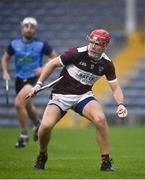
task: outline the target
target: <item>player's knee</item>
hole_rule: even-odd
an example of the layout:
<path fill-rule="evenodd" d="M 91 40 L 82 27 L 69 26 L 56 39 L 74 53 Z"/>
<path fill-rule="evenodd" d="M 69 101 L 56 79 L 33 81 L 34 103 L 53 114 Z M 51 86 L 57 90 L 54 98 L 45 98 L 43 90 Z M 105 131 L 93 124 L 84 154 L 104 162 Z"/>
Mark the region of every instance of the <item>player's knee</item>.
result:
<path fill-rule="evenodd" d="M 105 125 L 105 115 L 103 113 L 98 115 L 94 118 L 95 125 L 98 127 L 104 127 Z"/>
<path fill-rule="evenodd" d="M 23 107 L 23 103 L 18 99 L 16 99 L 15 102 L 15 107 L 18 109 L 22 107 Z"/>
<path fill-rule="evenodd" d="M 48 131 L 49 132 L 53 127 L 51 123 L 47 123 L 47 124 L 42 122 L 40 127 L 42 131 Z"/>

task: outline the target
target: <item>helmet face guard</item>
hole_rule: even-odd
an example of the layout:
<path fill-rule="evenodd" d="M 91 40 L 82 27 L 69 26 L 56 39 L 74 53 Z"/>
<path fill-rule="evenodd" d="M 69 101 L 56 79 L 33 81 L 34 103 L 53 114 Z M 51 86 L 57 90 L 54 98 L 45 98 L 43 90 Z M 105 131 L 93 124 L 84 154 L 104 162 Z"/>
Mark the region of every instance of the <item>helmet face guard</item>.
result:
<path fill-rule="evenodd" d="M 103 29 L 97 29 L 93 31 L 88 35 L 89 42 L 90 41 L 91 41 L 97 44 L 98 43 L 99 44 L 103 44 L 101 45 L 107 46 L 109 44 L 110 40 L 111 36 L 110 38 L 110 33 Z"/>

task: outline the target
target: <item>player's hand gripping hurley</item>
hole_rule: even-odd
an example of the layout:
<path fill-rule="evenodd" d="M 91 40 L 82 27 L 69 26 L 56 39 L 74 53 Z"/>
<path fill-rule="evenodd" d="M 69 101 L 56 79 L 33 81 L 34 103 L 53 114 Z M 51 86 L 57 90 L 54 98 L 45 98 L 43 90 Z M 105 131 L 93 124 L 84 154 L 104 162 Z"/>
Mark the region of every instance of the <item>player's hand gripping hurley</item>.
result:
<path fill-rule="evenodd" d="M 56 84 L 59 80 L 63 78 L 63 76 L 60 76 L 59 78 L 48 84 L 39 88 L 38 90 L 35 90 L 33 94 L 27 96 L 25 99 L 28 99 L 39 93 L 41 91 L 47 89 L 45 88 L 49 88 Z"/>

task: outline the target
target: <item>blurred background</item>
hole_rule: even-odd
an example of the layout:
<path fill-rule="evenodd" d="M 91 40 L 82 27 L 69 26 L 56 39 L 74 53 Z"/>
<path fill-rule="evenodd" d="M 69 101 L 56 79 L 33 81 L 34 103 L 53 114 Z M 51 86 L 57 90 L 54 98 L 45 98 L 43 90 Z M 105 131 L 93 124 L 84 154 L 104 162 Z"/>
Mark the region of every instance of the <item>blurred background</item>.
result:
<path fill-rule="evenodd" d="M 112 59 L 116 67 L 116 72 L 125 96 L 125 103 L 129 111 L 128 117 L 123 121 L 119 120 L 115 114 L 117 106 L 108 87 L 109 87 L 105 79 L 103 78 L 93 86 L 93 91 L 98 99 L 101 103 L 110 125 L 119 125 L 123 124 L 128 125 L 134 125 L 145 124 L 145 45 L 145 0 L 64 0 L 25 0 L 21 1 L 17 0 L 0 0 L 0 58 L 1 58 L 5 50 L 11 40 L 20 36 L 20 23 L 24 17 L 33 16 L 38 20 L 39 26 L 38 38 L 48 41 L 54 48 L 58 54 L 60 54 L 72 46 L 82 46 L 87 44 L 86 37 L 89 32 L 97 28 L 103 28 L 110 31 L 112 37 L 110 46 L 107 52 L 108 56 Z M 11 74 L 9 97 L 10 104 L 6 106 L 5 87 L 5 83 L 2 79 L 2 72 L 0 68 L 0 126 L 18 126 L 18 122 L 14 105 L 15 92 L 14 83 L 15 72 L 14 63 L 14 59 L 12 58 L 9 67 Z M 60 127 L 90 127 L 91 125 L 87 120 L 70 110 L 67 114 L 57 126 Z M 33 99 L 36 104 L 41 117 L 48 100 L 50 90 L 45 90 Z M 58 77 L 60 69 L 59 68 L 46 82 L 46 84 Z M 44 58 L 44 62 L 48 59 Z"/>

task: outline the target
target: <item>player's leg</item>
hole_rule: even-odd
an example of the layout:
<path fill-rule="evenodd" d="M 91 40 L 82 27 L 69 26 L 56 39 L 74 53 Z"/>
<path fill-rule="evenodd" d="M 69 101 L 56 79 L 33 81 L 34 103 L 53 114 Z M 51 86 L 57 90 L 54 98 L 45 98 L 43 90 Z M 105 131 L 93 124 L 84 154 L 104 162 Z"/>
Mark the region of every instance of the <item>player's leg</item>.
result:
<path fill-rule="evenodd" d="M 53 105 L 48 105 L 45 110 L 40 127 L 38 131 L 39 141 L 40 148 L 36 163 L 34 167 L 37 169 L 44 169 L 45 164 L 47 160 L 47 152 L 48 144 L 50 140 L 51 136 L 51 131 L 56 124 L 62 116 L 62 114 L 60 108 L 58 106 L 51 104 Z"/>
<path fill-rule="evenodd" d="M 26 108 L 28 115 L 32 121 L 34 126 L 33 130 L 34 128 L 34 131 L 33 140 L 36 141 L 38 140 L 38 130 L 40 125 L 39 116 L 35 105 L 33 104 L 31 99 L 29 99 L 26 104 Z"/>
<path fill-rule="evenodd" d="M 28 118 L 28 114 L 26 109 L 25 98 L 26 95 L 29 91 L 31 87 L 29 84 L 28 86 L 24 86 L 18 93 L 15 100 L 15 104 L 17 115 L 19 122 L 21 131 L 19 140 L 18 141 L 16 144 L 16 147 L 25 147 L 28 141 L 28 129 L 27 131 L 28 126 L 27 124 Z"/>
<path fill-rule="evenodd" d="M 93 97 L 91 98 L 87 98 L 84 100 L 78 103 L 77 108 L 80 112 L 79 113 L 81 114 L 91 121 L 96 127 L 96 140 L 98 144 L 100 149 L 100 153 L 102 158 L 101 170 L 113 170 L 110 157 L 109 156 L 109 135 L 107 123 L 101 105 L 94 99 L 93 101 Z"/>
<path fill-rule="evenodd" d="M 27 99 L 26 108 L 27 112 L 29 116 L 33 123 L 34 125 L 35 123 L 35 122 L 38 118 L 39 120 L 39 117 L 36 107 L 33 103 L 31 99 L 31 97 L 28 101 Z"/>
<path fill-rule="evenodd" d="M 32 99 L 31 98 L 29 99 L 26 101 L 25 100 L 26 104 L 26 108 L 29 118 L 31 119 L 34 126 L 33 130 L 34 128 L 34 131 L 33 140 L 36 141 L 38 140 L 38 131 L 40 124 L 39 116 L 35 105 L 32 103 Z M 25 83 L 27 86 L 27 88 L 29 84 L 29 88 L 30 87 L 28 91 L 30 91 L 31 88 L 33 88 L 31 87 L 35 85 L 38 79 L 38 77 L 31 77 L 33 78 L 28 78 L 26 82 Z M 25 91 L 27 91 L 26 89 Z"/>

